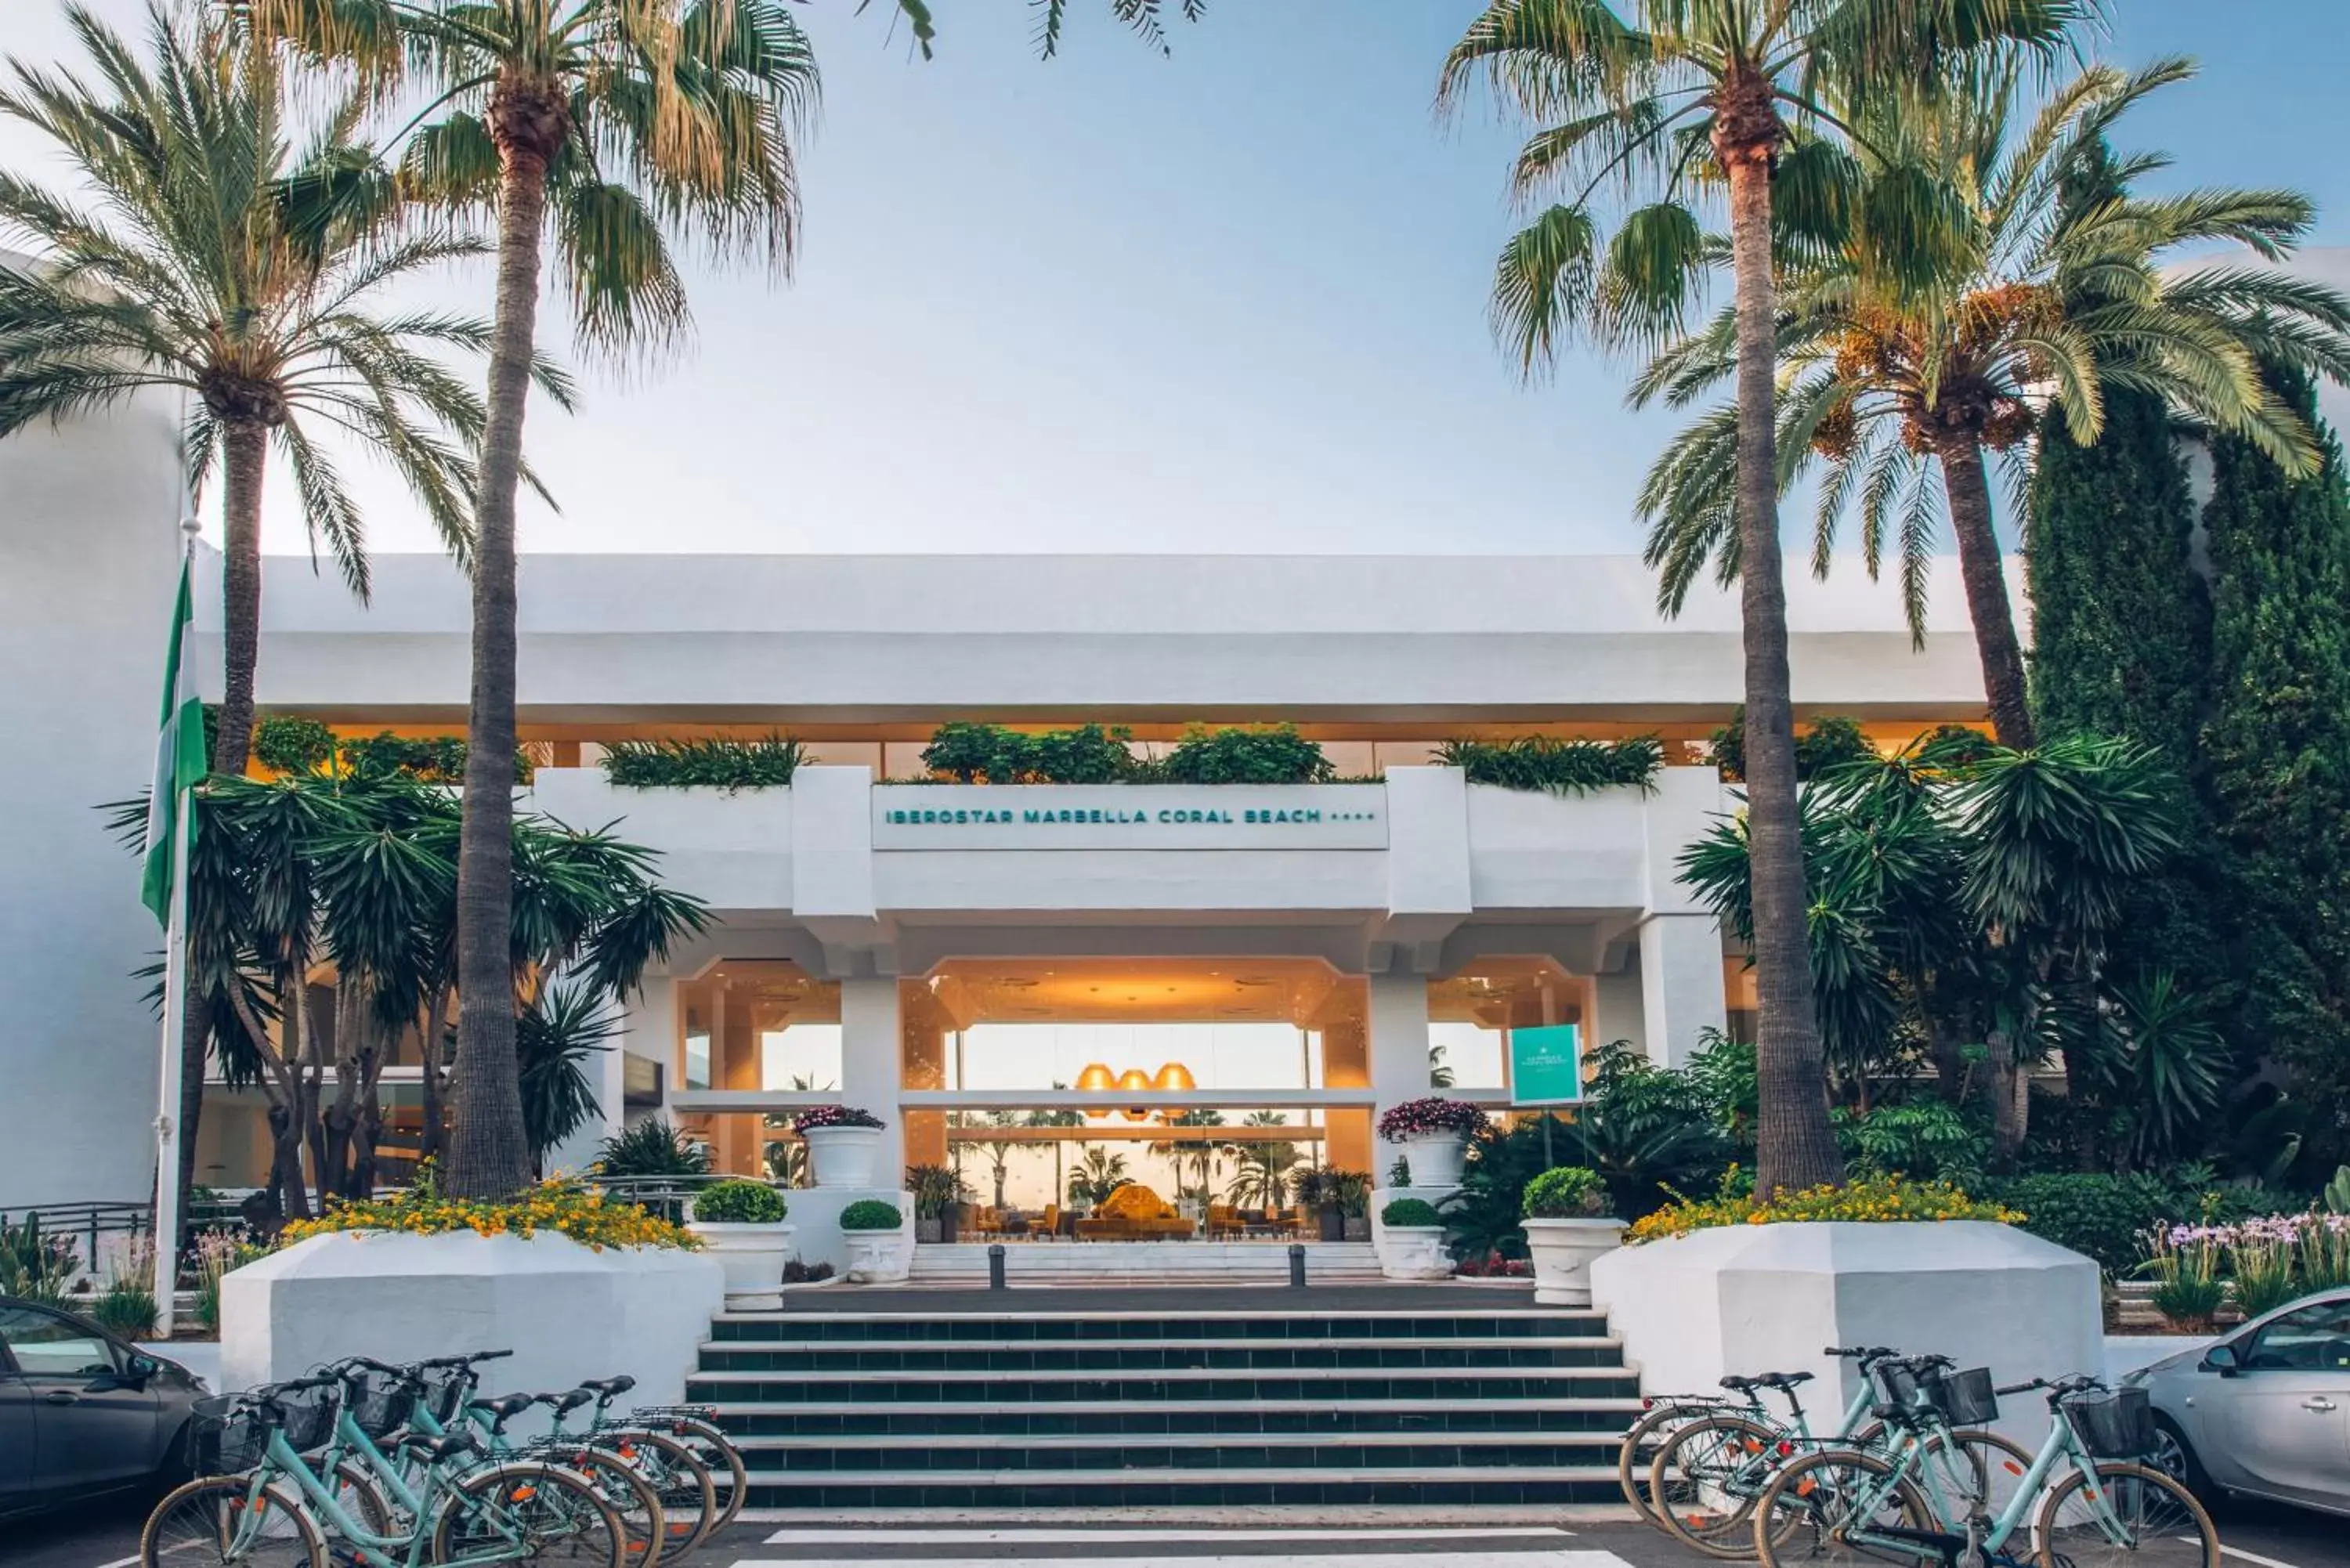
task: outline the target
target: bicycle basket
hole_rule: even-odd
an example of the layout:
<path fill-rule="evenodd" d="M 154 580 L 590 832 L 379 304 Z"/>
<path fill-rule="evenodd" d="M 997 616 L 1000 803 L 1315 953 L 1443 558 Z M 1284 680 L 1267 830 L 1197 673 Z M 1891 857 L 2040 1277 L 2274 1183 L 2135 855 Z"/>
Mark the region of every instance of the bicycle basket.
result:
<path fill-rule="evenodd" d="M 417 1397 L 407 1384 L 395 1383 L 384 1387 L 362 1384 L 350 1408 L 354 1422 L 368 1438 L 380 1440 L 406 1427 L 417 1405 Z"/>
<path fill-rule="evenodd" d="M 260 1462 L 267 1445 L 268 1428 L 255 1414 L 237 1411 L 235 1400 L 225 1396 L 197 1399 L 192 1408 L 190 1463 L 197 1476 L 233 1474 L 249 1470 Z"/>
<path fill-rule="evenodd" d="M 272 1399 L 281 1413 L 281 1424 L 287 1444 L 299 1454 L 324 1445 L 333 1434 L 338 1405 L 338 1390 L 331 1388 L 313 1388 L 280 1394 Z"/>
<path fill-rule="evenodd" d="M 2065 1414 L 2084 1445 L 2098 1459 L 2135 1459 L 2152 1452 L 2158 1440 L 2148 1395 L 2143 1387 L 2084 1392 L 2061 1401 Z"/>
<path fill-rule="evenodd" d="M 1988 1369 L 1979 1368 L 1929 1375 L 1919 1382 L 1922 1395 L 1948 1423 L 1955 1427 L 1974 1427 L 1995 1421 L 1999 1413 L 1992 1378 Z"/>

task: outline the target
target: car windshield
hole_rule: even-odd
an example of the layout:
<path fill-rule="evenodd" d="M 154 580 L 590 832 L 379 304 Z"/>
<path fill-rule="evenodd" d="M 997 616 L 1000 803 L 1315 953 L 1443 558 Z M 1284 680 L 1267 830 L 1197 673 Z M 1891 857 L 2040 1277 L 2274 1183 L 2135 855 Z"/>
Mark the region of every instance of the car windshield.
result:
<path fill-rule="evenodd" d="M 2273 1320 L 2256 1332 L 2243 1355 L 2242 1365 L 2246 1370 L 2305 1370 L 2350 1371 L 2350 1296 L 2300 1307 Z"/>

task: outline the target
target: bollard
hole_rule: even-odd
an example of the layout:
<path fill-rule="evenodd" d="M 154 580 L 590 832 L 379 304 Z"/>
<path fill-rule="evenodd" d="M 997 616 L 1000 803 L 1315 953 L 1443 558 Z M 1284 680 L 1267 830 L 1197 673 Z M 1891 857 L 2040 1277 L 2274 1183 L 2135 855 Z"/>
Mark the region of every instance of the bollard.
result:
<path fill-rule="evenodd" d="M 1306 1285 L 1305 1263 L 1306 1254 L 1305 1246 L 1300 1243 L 1292 1243 L 1288 1249 L 1290 1286 L 1300 1289 Z"/>
<path fill-rule="evenodd" d="M 988 1249 L 989 1289 L 993 1291 L 1001 1291 L 1006 1288 L 1006 1259 L 1005 1249 L 1003 1243 L 991 1243 Z"/>

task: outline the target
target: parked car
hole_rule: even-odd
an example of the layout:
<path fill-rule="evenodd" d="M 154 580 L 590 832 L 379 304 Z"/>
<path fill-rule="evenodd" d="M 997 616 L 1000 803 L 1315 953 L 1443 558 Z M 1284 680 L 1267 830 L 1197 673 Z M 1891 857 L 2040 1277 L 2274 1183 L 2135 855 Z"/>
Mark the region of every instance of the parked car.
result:
<path fill-rule="evenodd" d="M 2233 1492 L 2350 1515 L 2350 1293 L 2335 1291 L 2303 1298 L 2249 1322 L 2217 1343 L 2165 1358 L 2123 1378 L 2147 1387 L 2159 1435 L 2158 1462 L 2206 1499 Z"/>
<path fill-rule="evenodd" d="M 192 1405 L 204 1392 L 195 1376 L 175 1362 L 145 1354 L 82 1317 L 27 1301 L 0 1296 L 0 1518 L 111 1492 L 163 1487 L 184 1470 Z"/>

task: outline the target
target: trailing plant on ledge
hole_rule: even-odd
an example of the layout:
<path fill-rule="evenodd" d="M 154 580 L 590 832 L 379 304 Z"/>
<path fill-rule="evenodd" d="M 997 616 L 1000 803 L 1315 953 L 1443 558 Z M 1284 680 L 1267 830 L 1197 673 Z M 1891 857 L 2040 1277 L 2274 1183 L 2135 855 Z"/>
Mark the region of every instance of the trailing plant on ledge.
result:
<path fill-rule="evenodd" d="M 1663 764 L 1663 747 L 1656 737 L 1647 736 L 1611 742 L 1584 739 L 1562 740 L 1543 736 L 1529 736 L 1512 741 L 1493 742 L 1458 739 L 1446 742 L 1436 753 L 1440 762 L 1461 769 L 1469 782 L 1525 791 L 1538 791 L 1570 796 L 1586 794 L 1617 786 L 1631 786 L 1653 794 L 1657 774 Z"/>
<path fill-rule="evenodd" d="M 1921 1183 L 1895 1177 L 1858 1178 L 1839 1188 L 1825 1186 L 1781 1194 L 1766 1203 L 1750 1195 L 1721 1195 L 1709 1200 L 1683 1199 L 1642 1218 L 1631 1226 L 1627 1240 L 1636 1243 L 1684 1235 L 1698 1230 L 1728 1226 L 1816 1221 L 1888 1223 L 1923 1221 L 1977 1220 L 2020 1224 L 2028 1217 L 1994 1202 L 1978 1200 L 1948 1183 Z"/>
<path fill-rule="evenodd" d="M 1465 1102 L 1432 1096 L 1406 1102 L 1392 1106 L 1379 1117 L 1378 1127 L 1380 1137 L 1392 1142 L 1413 1137 L 1451 1133 L 1470 1137 L 1486 1127 L 1489 1120 L 1482 1109 Z"/>
<path fill-rule="evenodd" d="M 797 739 L 775 734 L 749 741 L 723 738 L 619 742 L 607 748 L 601 763 L 608 780 L 615 788 L 714 787 L 727 792 L 786 786 L 807 759 L 805 746 Z"/>

